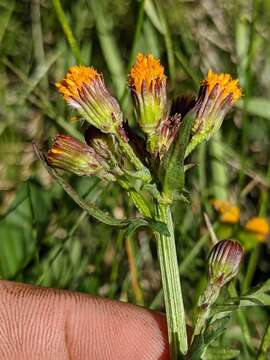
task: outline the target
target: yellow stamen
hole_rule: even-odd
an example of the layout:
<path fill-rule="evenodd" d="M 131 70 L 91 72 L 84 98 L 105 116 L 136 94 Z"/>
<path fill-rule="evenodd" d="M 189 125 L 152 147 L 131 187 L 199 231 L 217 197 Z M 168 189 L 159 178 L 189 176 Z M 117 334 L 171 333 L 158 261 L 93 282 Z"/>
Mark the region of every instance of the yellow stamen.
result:
<path fill-rule="evenodd" d="M 209 71 L 207 77 L 204 81 L 203 79 L 202 85 L 206 85 L 208 89 L 208 93 L 210 93 L 217 83 L 219 86 L 219 90 L 221 93 L 222 99 L 224 99 L 230 94 L 232 94 L 232 102 L 235 103 L 242 95 L 242 91 L 240 87 L 239 86 L 239 81 L 237 80 L 233 80 L 231 76 L 229 74 L 223 73 L 218 74 L 214 73 L 210 70 Z"/>
<path fill-rule="evenodd" d="M 263 241 L 265 240 L 267 236 L 270 232 L 270 226 L 266 219 L 262 217 L 252 217 L 245 225 L 245 229 L 250 232 L 255 233 L 258 240 Z"/>
<path fill-rule="evenodd" d="M 150 85 L 152 81 L 167 79 L 164 73 L 164 69 L 159 60 L 154 58 L 152 54 L 146 55 L 142 55 L 144 54 L 139 53 L 136 58 L 136 62 L 131 69 L 129 76 L 129 85 L 133 87 L 136 91 L 141 92 L 142 82 L 145 81 L 147 90 L 149 90 Z"/>
<path fill-rule="evenodd" d="M 228 223 L 233 224 L 238 222 L 240 217 L 240 210 L 237 206 L 233 205 L 227 201 L 217 199 L 213 199 L 211 202 L 217 212 L 221 214 L 220 220 L 224 223 Z"/>
<path fill-rule="evenodd" d="M 74 66 L 69 69 L 67 74 L 65 78 L 61 81 L 55 84 L 59 92 L 64 96 L 65 100 L 69 100 L 71 98 L 75 98 L 79 96 L 79 92 L 84 84 L 89 84 L 101 75 L 92 67 L 78 66 Z"/>

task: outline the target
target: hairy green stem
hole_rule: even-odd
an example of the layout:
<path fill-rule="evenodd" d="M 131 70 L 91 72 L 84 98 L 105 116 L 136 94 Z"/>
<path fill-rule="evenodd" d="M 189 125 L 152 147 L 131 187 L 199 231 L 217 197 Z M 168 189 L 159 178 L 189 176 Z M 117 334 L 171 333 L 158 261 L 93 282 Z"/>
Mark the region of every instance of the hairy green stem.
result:
<path fill-rule="evenodd" d="M 167 226 L 171 236 L 164 236 L 157 232 L 155 233 L 157 244 L 157 249 L 162 281 L 167 322 L 170 351 L 171 360 L 178 360 L 180 353 L 184 355 L 187 351 L 187 336 L 186 329 L 185 314 L 181 288 L 180 277 L 175 244 L 174 229 L 170 208 L 168 205 L 158 204 L 157 207 L 157 220 L 164 222 Z M 129 192 L 129 195 L 138 208 L 137 203 L 144 204 L 144 202 L 139 193 Z M 144 206 L 139 206 L 140 210 L 143 215 L 149 217 L 149 209 Z"/>
<path fill-rule="evenodd" d="M 171 359 L 174 360 L 179 359 L 179 352 L 184 355 L 187 351 L 187 340 L 185 316 L 180 280 L 174 234 L 174 230 L 170 207 L 165 205 L 157 204 L 157 210 L 158 220 L 166 223 L 171 236 L 164 236 L 159 233 L 156 233 L 157 248 L 162 281 L 168 329 L 169 340 Z"/>
<path fill-rule="evenodd" d="M 148 183 L 151 179 L 151 174 L 148 168 L 144 166 L 140 159 L 137 157 L 133 149 L 128 142 L 126 142 L 119 134 L 118 138 L 119 144 L 125 154 L 129 160 L 134 166 L 137 171 L 139 172 L 141 180 L 145 183 Z"/>
<path fill-rule="evenodd" d="M 185 258 L 184 258 L 179 267 L 179 270 L 180 276 L 185 273 L 187 272 L 193 261 L 200 252 L 202 248 L 207 242 L 209 239 L 209 233 L 207 233 L 203 235 L 193 247 Z M 152 309 L 156 309 L 158 304 L 160 304 L 163 295 L 163 291 L 161 288 L 160 290 L 153 300 L 149 307 Z M 216 230 L 218 225 L 217 221 L 216 223 L 213 224 L 213 229 Z"/>
<path fill-rule="evenodd" d="M 208 285 L 202 296 L 200 297 L 198 305 L 198 312 L 195 324 L 195 328 L 193 334 L 192 341 L 192 343 L 196 335 L 199 335 L 204 332 L 207 320 L 210 314 L 211 307 L 215 302 L 219 295 L 219 294 L 221 287 L 216 284 L 208 284 Z"/>

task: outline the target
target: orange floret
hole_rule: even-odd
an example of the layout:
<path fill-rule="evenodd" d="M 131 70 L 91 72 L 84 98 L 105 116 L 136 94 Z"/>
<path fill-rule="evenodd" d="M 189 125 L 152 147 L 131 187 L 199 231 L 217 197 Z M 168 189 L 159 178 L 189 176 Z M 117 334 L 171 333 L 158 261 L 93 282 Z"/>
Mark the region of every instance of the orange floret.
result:
<path fill-rule="evenodd" d="M 210 93 L 214 87 L 218 84 L 220 89 L 219 91 L 222 91 L 222 99 L 224 99 L 230 94 L 232 94 L 232 103 L 235 103 L 242 95 L 242 91 L 240 87 L 239 86 L 239 81 L 237 80 L 233 80 L 231 76 L 228 74 L 222 73 L 218 74 L 214 73 L 210 70 L 208 72 L 207 78 L 203 80 L 202 85 L 206 85 L 208 89 L 208 93 Z"/>
<path fill-rule="evenodd" d="M 215 209 L 215 210 L 221 214 L 221 216 L 220 220 L 225 223 L 229 223 L 233 224 L 238 222 L 240 217 L 240 210 L 237 206 L 233 205 L 227 201 L 224 200 L 214 199 L 211 202 Z"/>
<path fill-rule="evenodd" d="M 145 81 L 147 90 L 149 90 L 152 81 L 160 80 L 164 80 L 167 78 L 164 74 L 164 67 L 161 65 L 159 60 L 154 58 L 152 54 L 146 55 L 139 53 L 136 58 L 136 62 L 131 69 L 129 76 L 129 85 L 139 92 L 141 91 L 143 81 Z"/>
<path fill-rule="evenodd" d="M 246 223 L 245 228 L 248 231 L 256 234 L 256 237 L 261 241 L 265 241 L 265 240 L 267 236 L 270 232 L 270 226 L 266 219 L 262 217 L 253 217 Z"/>
<path fill-rule="evenodd" d="M 61 81 L 55 84 L 59 92 L 64 96 L 65 100 L 69 100 L 70 98 L 79 97 L 79 92 L 84 84 L 89 84 L 101 75 L 92 67 L 78 66 L 74 66 L 69 68 L 68 72 L 65 78 Z"/>

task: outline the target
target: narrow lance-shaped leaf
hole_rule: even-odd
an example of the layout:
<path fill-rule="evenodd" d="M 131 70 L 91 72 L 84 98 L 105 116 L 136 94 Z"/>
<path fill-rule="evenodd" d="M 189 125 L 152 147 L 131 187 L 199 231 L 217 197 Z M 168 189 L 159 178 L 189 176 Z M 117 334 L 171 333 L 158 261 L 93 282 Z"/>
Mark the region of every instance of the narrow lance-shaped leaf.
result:
<path fill-rule="evenodd" d="M 168 154 L 165 160 L 164 165 L 165 172 L 163 184 L 163 189 L 166 196 L 172 200 L 180 196 L 184 186 L 184 159 L 185 153 L 190 137 L 191 130 L 193 122 L 193 117 L 189 114 L 187 114 L 182 122 L 177 136 L 172 146 L 172 150 Z"/>

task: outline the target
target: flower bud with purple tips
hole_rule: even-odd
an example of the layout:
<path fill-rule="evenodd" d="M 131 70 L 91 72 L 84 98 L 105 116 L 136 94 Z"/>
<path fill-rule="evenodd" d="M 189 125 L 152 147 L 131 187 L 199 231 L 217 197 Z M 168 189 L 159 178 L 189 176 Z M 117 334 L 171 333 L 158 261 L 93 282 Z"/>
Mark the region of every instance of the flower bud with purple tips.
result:
<path fill-rule="evenodd" d="M 210 253 L 208 262 L 209 276 L 209 281 L 211 285 L 218 285 L 221 287 L 228 282 L 237 275 L 239 268 L 244 252 L 242 247 L 237 241 L 229 239 L 230 240 L 222 240 L 215 244 Z"/>
<path fill-rule="evenodd" d="M 111 181 L 115 181 L 115 176 L 113 175 L 109 166 L 104 158 L 98 154 L 97 154 L 95 150 L 87 145 L 69 136 L 65 135 L 57 135 L 55 138 L 52 146 L 48 152 L 47 157 L 47 161 L 50 166 L 62 169 L 70 172 L 80 176 L 97 176 L 104 179 Z"/>
<path fill-rule="evenodd" d="M 227 114 L 230 109 L 242 95 L 242 91 L 238 84 L 238 80 L 233 80 L 229 74 L 216 74 L 209 70 L 207 77 L 202 83 L 199 92 L 199 94 L 192 112 L 194 117 L 194 121 L 192 131 L 193 135 L 186 151 L 186 156 L 190 154 L 193 149 L 200 143 L 205 140 L 208 140 L 220 127 L 226 114 Z"/>
<path fill-rule="evenodd" d="M 116 99 L 111 95 L 106 87 L 102 74 L 98 73 L 93 67 L 77 66 L 72 66 L 69 70 L 65 78 L 56 84 L 57 88 L 69 105 L 77 109 L 82 117 L 88 122 L 102 131 L 106 133 L 118 134 L 122 126 L 123 116 L 119 105 Z"/>

